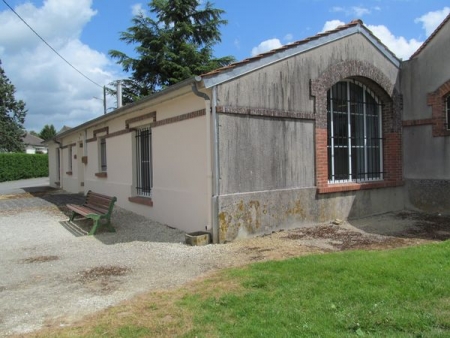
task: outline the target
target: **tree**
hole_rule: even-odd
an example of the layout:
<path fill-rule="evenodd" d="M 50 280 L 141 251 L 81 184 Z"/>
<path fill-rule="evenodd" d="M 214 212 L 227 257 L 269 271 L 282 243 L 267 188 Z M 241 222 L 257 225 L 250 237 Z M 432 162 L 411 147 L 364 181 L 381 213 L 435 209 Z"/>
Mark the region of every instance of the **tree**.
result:
<path fill-rule="evenodd" d="M 16 100 L 14 95 L 15 93 L 15 88 L 6 75 L 1 65 L 1 60 L 0 63 L 0 152 L 20 152 L 24 151 L 24 147 L 22 140 L 26 132 L 23 126 L 27 110 L 25 108 L 25 103 L 21 100 Z"/>
<path fill-rule="evenodd" d="M 190 77 L 208 72 L 214 69 L 227 65 L 235 60 L 232 56 L 217 58 L 213 57 L 213 46 L 221 41 L 220 26 L 225 25 L 228 21 L 221 19 L 224 10 L 214 8 L 208 0 L 203 6 L 200 0 L 153 0 L 148 4 L 153 17 L 147 17 L 141 12 L 132 19 L 133 26 L 129 27 L 126 32 L 121 32 L 120 40 L 136 45 L 137 58 L 131 57 L 122 52 L 115 50 L 109 52 L 110 56 L 116 59 L 126 72 L 131 72 L 131 77 L 123 82 L 123 104 L 134 101 L 138 98 L 151 94 Z"/>
<path fill-rule="evenodd" d="M 52 125 L 54 124 L 48 125 L 46 124 L 41 131 L 38 136 L 42 139 L 45 140 L 49 140 L 53 138 L 56 134 L 56 131 L 54 126 Z"/>

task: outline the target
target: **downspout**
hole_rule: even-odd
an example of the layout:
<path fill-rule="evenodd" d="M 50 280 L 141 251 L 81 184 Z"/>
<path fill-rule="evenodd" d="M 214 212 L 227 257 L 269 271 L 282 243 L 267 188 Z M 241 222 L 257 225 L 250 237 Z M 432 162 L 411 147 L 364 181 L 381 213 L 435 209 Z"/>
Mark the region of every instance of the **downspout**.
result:
<path fill-rule="evenodd" d="M 206 116 L 206 154 L 207 188 L 208 222 L 212 229 L 212 235 L 213 243 L 216 243 L 215 237 L 216 231 L 215 223 L 217 224 L 214 210 L 215 210 L 213 198 L 212 186 L 213 176 L 212 172 L 211 147 L 211 100 L 209 96 L 205 93 L 200 92 L 197 87 L 197 83 L 195 81 L 192 85 L 192 92 L 205 100 Z M 201 81 L 201 77 L 196 77 L 196 81 L 199 82 Z M 207 226 L 205 230 L 208 230 Z"/>
<path fill-rule="evenodd" d="M 220 243 L 219 228 L 219 196 L 220 192 L 219 177 L 220 173 L 219 168 L 219 135 L 217 113 L 216 109 L 217 105 L 217 86 L 212 87 L 212 109 L 214 148 L 213 146 L 214 160 L 214 186 L 212 199 L 213 211 L 213 243 Z"/>

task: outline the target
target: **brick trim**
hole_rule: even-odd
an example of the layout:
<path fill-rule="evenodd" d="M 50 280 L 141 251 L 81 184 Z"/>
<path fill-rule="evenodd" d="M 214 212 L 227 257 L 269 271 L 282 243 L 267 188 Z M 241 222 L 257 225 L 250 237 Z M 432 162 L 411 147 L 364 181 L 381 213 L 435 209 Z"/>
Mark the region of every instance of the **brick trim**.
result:
<path fill-rule="evenodd" d="M 142 121 L 148 119 L 153 119 L 153 122 L 157 121 L 156 120 L 156 111 L 155 111 L 142 115 L 132 118 L 126 120 L 125 123 L 125 128 L 128 129 L 130 124 Z"/>
<path fill-rule="evenodd" d="M 316 79 L 312 79 L 310 83 L 311 94 L 315 99 L 316 128 L 315 133 L 316 185 L 319 193 L 328 193 L 395 186 L 400 185 L 403 179 L 402 158 L 402 122 L 401 118 L 403 107 L 402 97 L 388 77 L 380 70 L 369 63 L 355 60 L 350 60 L 333 65 L 319 75 Z M 384 181 L 375 183 L 368 183 L 328 184 L 328 152 L 327 145 L 328 141 L 327 120 L 327 92 L 335 83 L 347 79 L 354 79 L 363 84 L 383 101 L 382 113 L 383 151 L 383 161 Z"/>
<path fill-rule="evenodd" d="M 118 136 L 129 133 L 135 130 L 133 129 L 122 129 L 124 130 L 120 130 L 107 135 L 106 137 L 105 135 L 105 139 L 106 139 Z"/>
<path fill-rule="evenodd" d="M 403 127 L 409 127 L 427 125 L 433 125 L 434 123 L 433 119 L 431 118 L 429 119 L 423 119 L 411 120 L 403 121 L 402 124 Z"/>
<path fill-rule="evenodd" d="M 446 101 L 450 94 L 450 80 L 441 85 L 437 90 L 433 92 L 428 94 L 427 99 L 427 105 L 431 106 L 432 112 L 432 118 L 433 124 L 432 133 L 433 137 L 443 137 L 450 136 L 450 130 L 448 130 L 446 125 L 447 121 L 446 114 Z"/>
<path fill-rule="evenodd" d="M 138 204 L 145 205 L 151 207 L 153 206 L 153 202 L 151 198 L 150 198 L 139 196 L 128 197 L 129 202 Z"/>
<path fill-rule="evenodd" d="M 76 146 L 76 143 L 71 143 L 73 144 L 64 145 L 66 146 L 61 146 L 60 149 L 65 149 L 69 147 L 73 147 Z"/>
<path fill-rule="evenodd" d="M 109 134 L 109 128 L 107 125 L 106 127 L 100 128 L 93 131 L 93 133 L 94 139 L 97 135 L 97 134 L 105 132 L 107 134 Z"/>
<path fill-rule="evenodd" d="M 106 178 L 107 176 L 107 172 L 98 172 L 94 174 L 96 175 L 94 176 L 101 178 Z"/>
<path fill-rule="evenodd" d="M 330 185 L 326 187 L 320 188 L 317 189 L 317 193 L 320 194 L 334 193 L 351 191 L 355 191 L 380 188 L 396 187 L 404 185 L 404 181 L 394 182 L 390 182 L 381 181 L 377 182 L 356 183 L 352 182 L 343 184 L 336 184 Z"/>
<path fill-rule="evenodd" d="M 181 115 L 170 118 L 169 118 L 154 122 L 151 124 L 151 128 L 155 128 L 161 126 L 173 123 L 179 122 L 190 119 L 206 115 L 206 111 L 207 110 L 204 109 L 200 110 Z"/>
<path fill-rule="evenodd" d="M 216 109 L 217 113 L 234 114 L 246 115 L 259 116 L 270 117 L 289 118 L 298 119 L 315 120 L 315 116 L 313 113 L 299 112 L 289 111 L 275 110 L 254 108 L 244 107 L 220 106 L 219 105 Z"/>

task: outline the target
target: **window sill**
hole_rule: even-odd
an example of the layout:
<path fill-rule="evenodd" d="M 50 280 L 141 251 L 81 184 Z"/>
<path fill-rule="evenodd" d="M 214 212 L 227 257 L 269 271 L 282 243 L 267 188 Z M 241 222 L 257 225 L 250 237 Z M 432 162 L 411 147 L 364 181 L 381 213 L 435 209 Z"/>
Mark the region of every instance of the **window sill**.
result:
<path fill-rule="evenodd" d="M 106 178 L 107 176 L 107 172 L 99 172 L 94 174 L 96 175 L 94 176 L 101 178 Z"/>
<path fill-rule="evenodd" d="M 73 172 L 71 171 L 67 171 L 66 174 L 67 175 L 71 176 L 72 174 L 73 176 Z"/>
<path fill-rule="evenodd" d="M 129 202 L 135 203 L 138 204 L 145 205 L 151 207 L 153 206 L 153 202 L 151 198 L 139 196 L 128 197 Z"/>
<path fill-rule="evenodd" d="M 377 181 L 379 182 L 355 183 L 331 184 L 325 187 L 317 188 L 317 193 L 320 194 L 336 193 L 340 192 L 357 191 L 362 190 L 382 188 L 395 187 L 404 185 L 404 181 Z"/>

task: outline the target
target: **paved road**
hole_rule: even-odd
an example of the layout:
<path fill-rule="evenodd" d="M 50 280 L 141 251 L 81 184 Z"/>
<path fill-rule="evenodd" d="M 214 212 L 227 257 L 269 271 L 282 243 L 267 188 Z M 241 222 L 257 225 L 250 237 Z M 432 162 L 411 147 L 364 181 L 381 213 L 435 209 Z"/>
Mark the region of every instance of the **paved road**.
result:
<path fill-rule="evenodd" d="M 40 178 L 36 178 L 13 181 L 5 182 L 0 183 L 0 195 L 11 194 L 18 194 L 26 192 L 35 192 L 49 189 L 49 177 L 44 177 Z"/>

